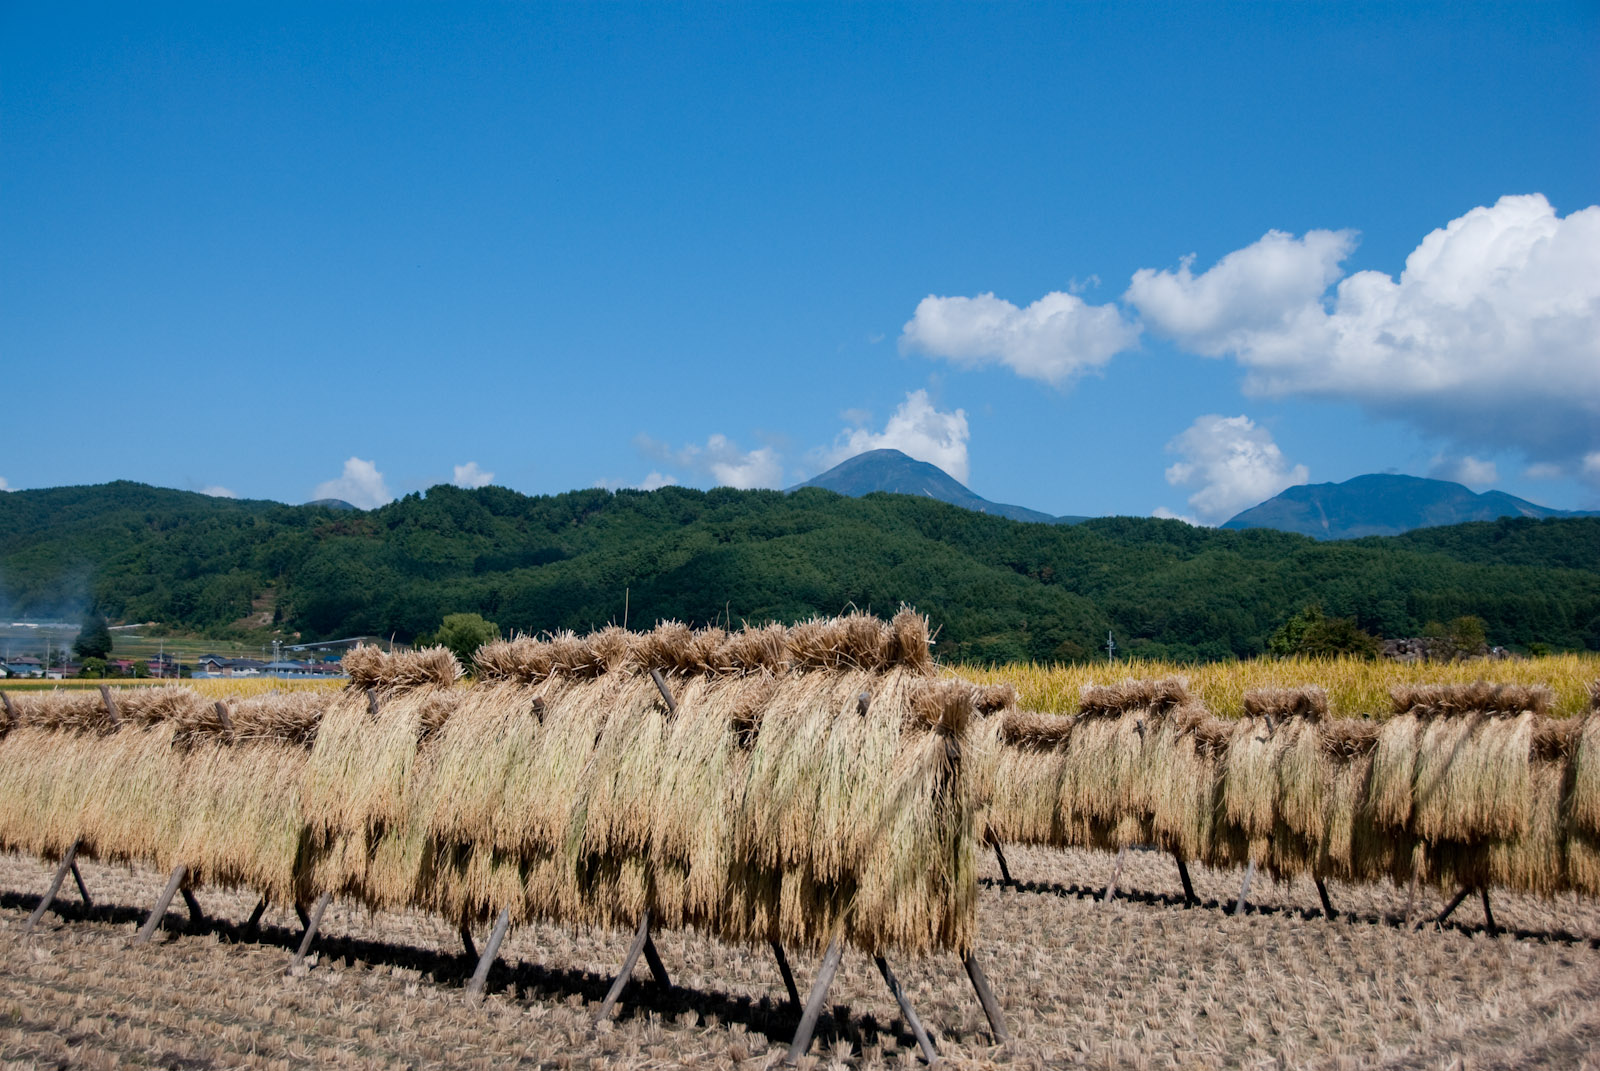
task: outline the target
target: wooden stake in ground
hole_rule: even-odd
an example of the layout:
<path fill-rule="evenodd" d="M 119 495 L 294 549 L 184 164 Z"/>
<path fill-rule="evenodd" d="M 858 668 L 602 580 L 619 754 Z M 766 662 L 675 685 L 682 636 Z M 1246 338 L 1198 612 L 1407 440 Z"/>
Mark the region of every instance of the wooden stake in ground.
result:
<path fill-rule="evenodd" d="M 80 842 L 75 840 L 64 855 L 45 895 L 29 918 L 23 933 L 31 933 L 55 899 L 66 876 L 70 872 L 76 875 L 75 858 Z M 86 907 L 90 903 L 80 877 L 78 882 Z"/>
<path fill-rule="evenodd" d="M 806 1003 L 800 1023 L 785 1059 L 786 1065 L 795 1065 L 808 1049 L 821 1011 L 829 989 L 842 959 L 842 939 L 836 936 L 826 950 Z"/>
<path fill-rule="evenodd" d="M 1239 895 L 1232 914 L 1236 916 L 1240 915 L 1244 912 L 1248 899 L 1250 888 L 1256 869 L 1255 859 L 1251 858 L 1248 863 L 1243 879 Z"/>
<path fill-rule="evenodd" d="M 1008 886 L 1014 884 L 1013 880 L 1008 868 L 1006 859 L 1001 848 L 1000 844 L 997 840 L 991 842 L 1002 876 L 1002 886 Z"/>
<path fill-rule="evenodd" d="M 792 1005 L 798 1010 L 801 1006 L 801 1002 L 798 992 L 784 949 L 780 943 L 774 941 L 770 943 Z"/>
<path fill-rule="evenodd" d="M 291 962 L 290 970 L 301 965 L 315 938 L 323 915 L 331 899 L 331 894 L 324 892 L 317 900 L 307 920 L 303 937 Z"/>
<path fill-rule="evenodd" d="M 481 999 L 489 972 L 496 957 L 509 925 L 509 909 L 503 909 L 497 919 L 488 942 L 473 974 L 466 987 L 470 999 L 476 1000 Z"/>
<path fill-rule="evenodd" d="M 109 718 L 114 727 L 120 727 L 121 719 L 111 692 L 108 686 L 103 684 L 98 687 Z"/>
<path fill-rule="evenodd" d="M 177 893 L 186 874 L 186 867 L 180 864 L 173 871 L 166 886 L 160 895 L 149 917 L 134 939 L 134 944 L 147 944 L 151 940 L 168 910 L 172 899 Z"/>
<path fill-rule="evenodd" d="M 78 889 L 85 910 L 92 909 L 93 903 L 74 859 L 70 865 L 70 870 Z"/>
<path fill-rule="evenodd" d="M 203 926 L 205 922 L 205 916 L 191 889 L 185 886 L 180 889 L 189 914 L 191 928 Z"/>
<path fill-rule="evenodd" d="M 1414 868 L 1408 887 L 1408 891 L 1404 910 L 1403 925 L 1409 929 L 1413 919 L 1415 899 L 1419 880 L 1419 872 Z"/>
<path fill-rule="evenodd" d="M 1337 918 L 1338 913 L 1332 906 L 1324 881 L 1320 876 L 1314 876 L 1314 881 L 1326 918 L 1330 920 Z"/>
<path fill-rule="evenodd" d="M 1002 1009 L 994 995 L 980 966 L 972 952 L 962 956 L 962 961 L 990 1025 L 992 1034 L 997 1044 L 1004 1044 L 1010 1040 L 1009 1032 L 1005 1024 Z"/>
<path fill-rule="evenodd" d="M 1473 890 L 1473 886 L 1469 884 L 1463 886 L 1459 891 L 1440 913 L 1431 920 L 1436 925 L 1443 924 Z M 1423 924 L 1419 923 L 1419 930 Z"/>
<path fill-rule="evenodd" d="M 1486 922 L 1487 932 L 1492 936 L 1496 935 L 1497 929 L 1490 905 L 1489 895 L 1486 887 L 1479 886 L 1479 890 L 1481 897 Z"/>
<path fill-rule="evenodd" d="M 650 936 L 650 914 L 647 908 L 642 914 L 636 934 L 620 970 L 594 1018 L 594 1022 L 598 1023 L 610 1016 L 615 1004 L 620 997 L 640 956 L 648 945 L 654 948 Z M 660 961 L 658 956 L 652 956 L 651 968 L 653 973 Z M 664 967 L 656 979 L 661 982 L 665 974 Z"/>
<path fill-rule="evenodd" d="M 241 936 L 254 937 L 259 929 L 260 921 L 268 906 L 268 898 L 262 897 L 258 901 L 249 919 L 241 932 Z"/>
<path fill-rule="evenodd" d="M 1102 903 L 1109 903 L 1115 895 L 1120 877 L 1127 855 L 1128 849 L 1124 846 L 1119 852 L 1115 860 L 1111 877 L 1101 900 Z"/>
<path fill-rule="evenodd" d="M 938 1053 L 916 1014 L 907 996 L 884 958 L 880 955 L 875 961 L 880 973 L 897 1001 L 903 1015 L 927 1061 L 932 1066 L 938 1059 Z"/>
<path fill-rule="evenodd" d="M 1185 860 L 1180 853 L 1174 851 L 1173 856 L 1177 866 L 1183 890 L 1185 905 L 1189 906 L 1198 902 L 1193 890 L 1191 880 Z"/>

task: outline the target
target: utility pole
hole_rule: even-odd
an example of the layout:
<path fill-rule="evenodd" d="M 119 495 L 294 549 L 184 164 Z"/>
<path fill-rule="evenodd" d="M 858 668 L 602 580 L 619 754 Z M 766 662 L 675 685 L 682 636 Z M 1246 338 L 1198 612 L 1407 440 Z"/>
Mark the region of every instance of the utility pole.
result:
<path fill-rule="evenodd" d="M 1116 659 L 1115 654 L 1117 645 L 1116 645 L 1111 631 L 1108 629 L 1108 636 L 1105 648 L 1108 652 L 1108 661 L 1114 663 Z"/>

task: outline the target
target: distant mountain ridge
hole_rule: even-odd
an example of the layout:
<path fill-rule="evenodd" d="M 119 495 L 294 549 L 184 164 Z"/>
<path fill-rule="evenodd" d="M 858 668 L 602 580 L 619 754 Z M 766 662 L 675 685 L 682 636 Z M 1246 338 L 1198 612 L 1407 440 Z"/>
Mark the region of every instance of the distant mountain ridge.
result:
<path fill-rule="evenodd" d="M 1323 540 L 1398 535 L 1412 530 L 1513 517 L 1541 519 L 1599 516 L 1595 511 L 1565 511 L 1542 506 L 1500 491 L 1476 493 L 1460 483 L 1405 475 L 1368 474 L 1339 483 L 1306 484 L 1293 487 L 1262 503 L 1240 513 L 1220 526 L 1225 529 L 1269 528 L 1302 534 Z"/>
<path fill-rule="evenodd" d="M 896 449 L 877 449 L 856 455 L 811 479 L 786 490 L 791 492 L 806 487 L 819 487 L 852 497 L 881 492 L 932 498 L 978 512 L 1025 522 L 1073 524 L 1088 518 L 1073 516 L 1059 517 L 1020 506 L 993 502 L 981 497 L 938 467 L 915 459 Z"/>

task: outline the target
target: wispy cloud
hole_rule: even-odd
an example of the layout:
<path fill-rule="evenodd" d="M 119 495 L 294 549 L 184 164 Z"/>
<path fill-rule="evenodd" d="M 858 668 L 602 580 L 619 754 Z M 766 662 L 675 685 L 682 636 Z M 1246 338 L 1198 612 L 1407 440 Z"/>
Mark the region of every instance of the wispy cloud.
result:
<path fill-rule="evenodd" d="M 312 499 L 334 498 L 342 500 L 362 509 L 371 509 L 385 504 L 393 499 L 382 473 L 378 470 L 374 461 L 351 457 L 344 462 L 342 474 L 337 478 L 318 484 L 312 493 Z"/>
<path fill-rule="evenodd" d="M 467 489 L 477 489 L 488 485 L 493 482 L 494 472 L 483 470 L 476 461 L 470 461 L 464 464 L 453 465 L 452 484 L 457 487 Z"/>
<path fill-rule="evenodd" d="M 780 455 L 773 446 L 765 446 L 746 451 L 721 432 L 710 435 L 704 445 L 690 444 L 677 448 L 656 441 L 645 435 L 636 436 L 636 445 L 646 454 L 681 468 L 699 472 L 710 477 L 719 486 L 726 486 L 738 489 L 773 488 L 781 486 L 783 467 Z M 655 486 L 677 483 L 673 478 L 654 471 L 645 483 L 656 477 L 663 481 Z"/>
<path fill-rule="evenodd" d="M 1187 500 L 1202 524 L 1216 525 L 1290 487 L 1307 482 L 1309 473 L 1305 464 L 1290 465 L 1268 430 L 1257 425 L 1246 416 L 1225 417 L 1213 414 L 1201 416 L 1186 430 L 1167 444 L 1166 449 L 1181 458 L 1164 472 L 1168 483 L 1177 487 L 1199 487 Z M 1155 515 L 1190 520 L 1163 507 L 1155 511 Z"/>
<path fill-rule="evenodd" d="M 7 492 L 12 490 L 8 482 L 4 478 L 0 478 L 0 492 Z"/>
<path fill-rule="evenodd" d="M 227 487 L 219 485 L 210 485 L 201 488 L 199 493 L 213 497 L 228 498 L 232 499 L 238 497 L 236 493 Z"/>

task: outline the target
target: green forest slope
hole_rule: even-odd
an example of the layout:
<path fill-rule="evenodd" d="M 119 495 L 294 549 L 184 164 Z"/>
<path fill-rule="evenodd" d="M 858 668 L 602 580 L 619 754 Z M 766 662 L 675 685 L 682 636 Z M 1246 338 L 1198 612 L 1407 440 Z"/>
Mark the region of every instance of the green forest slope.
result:
<path fill-rule="evenodd" d="M 476 610 L 508 630 L 584 629 L 622 619 L 626 598 L 630 623 L 788 620 L 855 607 L 889 613 L 904 601 L 927 613 L 938 628 L 941 657 L 965 660 L 1093 658 L 1109 629 L 1123 652 L 1190 660 L 1261 654 L 1272 631 L 1312 600 L 1381 636 L 1417 635 L 1425 623 L 1471 614 L 1485 619 L 1491 643 L 1600 649 L 1600 519 L 1503 520 L 1332 544 L 1270 530 L 1220 531 L 1156 519 L 1104 518 L 1069 527 L 1015 522 L 912 496 L 874 494 L 858 500 L 823 491 L 582 491 L 532 497 L 495 486 L 469 492 L 444 485 L 369 512 L 230 500 L 121 482 L 0 495 L 0 613 L 15 618 L 74 614 L 92 602 L 117 621 L 148 620 L 223 635 L 265 602 L 284 626 L 308 639 L 376 633 L 405 639 L 436 627 L 445 613 Z"/>

